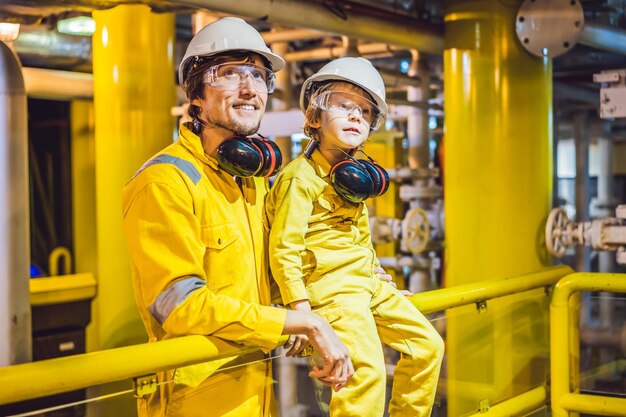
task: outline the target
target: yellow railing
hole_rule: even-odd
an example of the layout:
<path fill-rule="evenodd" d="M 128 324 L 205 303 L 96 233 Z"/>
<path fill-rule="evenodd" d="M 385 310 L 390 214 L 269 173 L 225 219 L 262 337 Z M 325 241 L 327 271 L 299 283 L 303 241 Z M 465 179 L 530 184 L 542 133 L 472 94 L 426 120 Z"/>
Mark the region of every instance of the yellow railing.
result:
<path fill-rule="evenodd" d="M 165 370 L 242 354 L 258 350 L 228 343 L 216 338 L 200 336 L 187 336 L 168 340 L 77 355 L 0 368 L 0 405 L 69 391 L 110 382 L 134 378 Z M 493 298 L 553 285 L 562 277 L 573 271 L 567 266 L 556 266 L 538 272 L 500 280 L 480 282 L 418 294 L 411 297 L 412 301 L 424 314 L 479 302 Z M 524 405 L 514 399 L 512 404 Z"/>
<path fill-rule="evenodd" d="M 626 399 L 594 395 L 585 395 L 577 392 L 579 382 L 577 378 L 579 371 L 578 357 L 570 358 L 570 339 L 573 333 L 579 329 L 570 322 L 570 317 L 577 314 L 577 310 L 571 311 L 570 298 L 576 292 L 587 291 L 626 292 L 626 274 L 590 273 L 574 273 L 560 280 L 554 290 L 550 307 L 551 390 L 552 417 L 568 417 L 571 413 L 589 413 L 594 415 L 611 416 L 626 416 Z"/>
<path fill-rule="evenodd" d="M 567 266 L 559 265 L 542 270 L 538 272 L 498 280 L 484 281 L 420 293 L 412 296 L 411 301 L 424 314 L 445 310 L 511 294 L 519 293 L 542 287 L 553 286 L 562 278 L 574 271 Z"/>
<path fill-rule="evenodd" d="M 112 349 L 10 366 L 0 369 L 0 405 L 65 392 L 109 382 L 123 380 L 179 367 L 257 351 L 255 348 L 245 348 L 214 338 L 196 335 L 182 337 L 156 342 Z"/>
<path fill-rule="evenodd" d="M 522 415 L 526 415 L 537 410 L 546 404 L 547 400 L 547 390 L 545 386 L 540 386 L 496 404 L 488 408 L 488 410 L 474 414 L 469 417 L 508 417 Z"/>

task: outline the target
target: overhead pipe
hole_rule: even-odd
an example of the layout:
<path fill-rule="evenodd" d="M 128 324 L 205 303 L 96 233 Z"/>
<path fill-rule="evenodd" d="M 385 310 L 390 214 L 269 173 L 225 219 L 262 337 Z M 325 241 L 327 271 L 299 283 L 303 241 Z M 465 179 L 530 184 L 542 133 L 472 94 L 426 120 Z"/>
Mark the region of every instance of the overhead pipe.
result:
<path fill-rule="evenodd" d="M 362 15 L 350 10 L 345 11 L 345 20 L 339 17 L 318 3 L 286 0 L 245 0 L 234 2 L 227 0 L 178 0 L 171 3 L 226 13 L 265 19 L 273 23 L 301 28 L 297 29 L 264 33 L 262 34 L 267 43 L 282 41 L 301 40 L 323 37 L 323 33 L 342 35 L 390 44 L 400 47 L 436 54 L 443 54 L 443 33 L 428 28 Z M 20 56 L 73 59 L 84 62 L 90 60 L 91 52 L 91 38 L 59 34 L 53 31 L 32 30 L 26 27 L 15 42 L 15 47 Z M 587 22 L 580 34 L 579 43 L 588 46 L 626 55 L 626 31 L 593 23 Z"/>
<path fill-rule="evenodd" d="M 62 60 L 64 64 L 68 66 L 91 65 L 92 45 L 92 41 L 91 37 L 85 36 L 78 36 L 62 34 L 43 26 L 26 26 L 20 28 L 20 33 L 18 37 L 14 42 L 14 46 L 22 60 L 26 62 L 35 61 L 48 63 L 50 59 Z"/>
<path fill-rule="evenodd" d="M 0 367 L 31 361 L 31 317 L 29 297 L 29 261 L 30 257 L 29 238 L 28 151 L 27 118 L 27 104 L 20 64 L 14 53 L 4 42 L 0 42 L 0 191 L 2 195 L 0 207 L 0 230 L 2 234 L 0 238 L 0 314 Z"/>
<path fill-rule="evenodd" d="M 383 20 L 359 14 L 351 10 L 343 10 L 343 16 L 340 17 L 319 3 L 304 1 L 282 0 L 243 0 L 239 1 L 225 0 L 181 0 L 174 3 L 186 6 L 216 11 L 266 20 L 271 23 L 294 27 L 303 27 L 333 33 L 345 35 L 354 38 L 386 43 L 430 53 L 439 54 L 443 53 L 443 33 L 413 24 L 399 24 L 391 19 Z"/>
<path fill-rule="evenodd" d="M 266 43 L 270 44 L 278 42 L 283 42 L 307 40 L 320 39 L 328 36 L 332 36 L 334 34 L 308 29 L 286 29 L 284 30 L 274 30 L 267 32 L 262 32 L 261 34 Z"/>
<path fill-rule="evenodd" d="M 27 96 L 33 98 L 56 100 L 93 99 L 93 74 L 75 72 L 25 67 L 22 71 Z"/>
<path fill-rule="evenodd" d="M 326 60 L 333 59 L 345 56 L 346 49 L 345 45 L 344 45 L 325 48 L 320 48 L 294 52 L 288 52 L 282 57 L 288 62 L 308 61 L 319 60 Z M 390 54 L 399 49 L 390 45 L 381 43 L 370 43 L 366 44 L 359 44 L 356 48 L 360 56 L 367 56 L 383 54 Z"/>
<path fill-rule="evenodd" d="M 583 29 L 580 34 L 578 42 L 584 45 L 620 54 L 626 54 L 626 31 L 610 26 L 605 26 L 590 22 L 586 22 Z"/>

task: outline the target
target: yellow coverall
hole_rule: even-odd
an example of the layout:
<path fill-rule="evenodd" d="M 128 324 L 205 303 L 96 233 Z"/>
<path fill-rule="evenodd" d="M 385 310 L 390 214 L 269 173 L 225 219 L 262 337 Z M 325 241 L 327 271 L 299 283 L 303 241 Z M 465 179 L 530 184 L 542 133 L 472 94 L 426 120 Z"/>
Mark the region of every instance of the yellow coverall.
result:
<path fill-rule="evenodd" d="M 217 161 L 205 154 L 199 138 L 183 125 L 177 142 L 169 146 L 146 163 L 123 190 L 124 231 L 130 255 L 135 298 L 150 341 L 161 340 L 189 334 L 212 335 L 227 340 L 271 350 L 277 345 L 284 326 L 286 310 L 271 307 L 267 254 L 267 234 L 263 206 L 268 187 L 266 178 L 242 178 L 241 189 L 232 176 L 218 168 Z M 229 363 L 215 362 L 185 367 L 159 375 L 159 382 L 171 381 L 160 386 L 156 393 L 138 402 L 139 416 L 195 417 L 218 416 L 273 416 L 271 365 L 269 361 L 262 361 L 230 370 L 216 370 L 219 366 L 228 367 L 233 364 L 263 359 L 261 352 L 238 358 Z"/>
<path fill-rule="evenodd" d="M 429 322 L 407 298 L 389 284 L 379 280 L 372 270 L 379 265 L 371 242 L 367 209 L 364 203 L 352 204 L 342 199 L 329 184 L 328 176 L 331 166 L 317 149 L 309 160 L 302 154 L 289 164 L 279 175 L 268 195 L 266 208 L 270 225 L 270 263 L 273 276 L 279 285 L 285 306 L 299 300 L 309 300 L 313 310 L 329 322 L 350 351 L 355 373 L 344 389 L 332 393 L 330 416 L 381 417 L 384 412 L 386 373 L 383 351 L 380 341 L 400 352 L 401 357 L 395 368 L 392 394 L 389 410 L 391 416 L 430 417 L 443 353 L 443 340 Z"/>

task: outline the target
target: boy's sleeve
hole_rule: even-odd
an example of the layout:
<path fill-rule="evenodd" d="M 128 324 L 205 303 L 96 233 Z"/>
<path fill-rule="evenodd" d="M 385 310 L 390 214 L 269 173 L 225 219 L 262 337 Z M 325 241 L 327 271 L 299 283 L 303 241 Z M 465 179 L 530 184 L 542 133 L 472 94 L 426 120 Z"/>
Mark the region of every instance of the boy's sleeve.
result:
<path fill-rule="evenodd" d="M 358 219 L 357 224 L 358 229 L 360 234 L 359 245 L 366 247 L 374 251 L 373 245 L 371 239 L 371 233 L 369 220 L 369 216 L 367 206 L 363 204 L 363 209 Z M 377 256 L 375 256 L 373 268 L 380 266 L 380 263 Z"/>
<path fill-rule="evenodd" d="M 308 223 L 313 207 L 314 200 L 302 182 L 296 178 L 292 178 L 274 183 L 272 200 L 274 216 L 270 231 L 269 246 L 270 264 L 273 276 L 279 286 L 284 304 L 288 305 L 292 302 L 309 299 L 302 277 L 302 259 L 301 254 L 305 249 L 305 238 L 308 228 Z"/>

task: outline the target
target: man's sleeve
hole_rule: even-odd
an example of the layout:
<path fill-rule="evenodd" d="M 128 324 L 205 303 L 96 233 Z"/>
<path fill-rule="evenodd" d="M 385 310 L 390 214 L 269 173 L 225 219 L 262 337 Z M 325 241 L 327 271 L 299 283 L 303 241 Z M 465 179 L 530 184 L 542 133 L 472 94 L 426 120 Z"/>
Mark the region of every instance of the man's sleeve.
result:
<path fill-rule="evenodd" d="M 134 285 L 137 302 L 140 309 L 147 309 L 167 333 L 178 335 L 192 334 L 211 335 L 252 346 L 258 346 L 269 350 L 275 347 L 283 330 L 286 312 L 282 309 L 250 303 L 236 298 L 217 294 L 207 288 L 203 262 L 205 246 L 201 238 L 199 222 L 193 212 L 193 203 L 190 195 L 179 191 L 170 185 L 161 183 L 149 183 L 134 195 L 126 205 L 124 216 L 124 229 L 135 279 Z"/>

